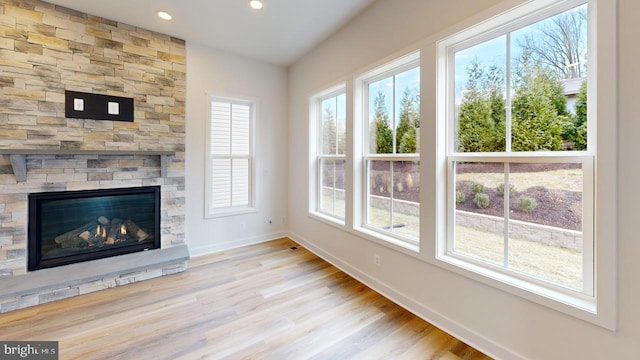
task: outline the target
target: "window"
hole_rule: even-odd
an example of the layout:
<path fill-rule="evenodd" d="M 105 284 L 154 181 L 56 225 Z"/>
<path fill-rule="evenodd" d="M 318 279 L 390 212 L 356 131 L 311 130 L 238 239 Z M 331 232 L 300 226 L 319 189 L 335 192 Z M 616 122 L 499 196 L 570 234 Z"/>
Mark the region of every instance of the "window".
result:
<path fill-rule="evenodd" d="M 420 80 L 419 53 L 415 53 L 375 70 L 364 76 L 359 81 L 363 95 L 362 108 L 362 170 L 364 188 L 361 192 L 364 212 L 361 217 L 362 227 L 375 236 L 394 239 L 416 246 L 419 241 L 420 215 L 420 157 L 419 153 L 420 139 L 419 135 L 420 121 Z"/>
<path fill-rule="evenodd" d="M 209 96 L 209 114 L 208 145 L 206 210 L 208 216 L 226 215 L 250 211 L 253 207 L 253 123 L 255 108 L 254 103 L 250 101 Z"/>
<path fill-rule="evenodd" d="M 320 99 L 318 110 L 320 140 L 317 161 L 319 178 L 318 183 L 318 211 L 325 214 L 344 220 L 345 214 L 345 171 L 346 149 L 346 94 L 342 93 Z"/>
<path fill-rule="evenodd" d="M 596 221 L 595 210 L 597 174 L 595 165 L 597 157 L 596 144 L 598 140 L 595 105 L 598 101 L 597 87 L 593 84 L 597 69 L 592 38 L 595 34 L 590 14 L 595 1 L 569 1 L 529 3 L 448 38 L 438 43 L 440 80 L 443 86 L 439 96 L 439 124 L 444 126 L 439 138 L 444 144 L 442 162 L 446 184 L 446 199 L 442 202 L 444 219 L 437 250 L 439 259 L 465 269 L 595 313 L 596 287 Z"/>

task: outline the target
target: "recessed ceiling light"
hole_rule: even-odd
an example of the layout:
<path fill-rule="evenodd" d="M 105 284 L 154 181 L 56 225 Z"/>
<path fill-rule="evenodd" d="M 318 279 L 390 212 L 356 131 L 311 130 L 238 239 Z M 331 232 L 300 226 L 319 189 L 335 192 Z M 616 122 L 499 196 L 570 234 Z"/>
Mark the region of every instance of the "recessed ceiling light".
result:
<path fill-rule="evenodd" d="M 164 20 L 170 20 L 172 19 L 172 15 L 164 11 L 158 11 L 157 13 L 158 17 L 159 17 Z"/>
<path fill-rule="evenodd" d="M 249 2 L 251 7 L 254 9 L 259 10 L 263 8 L 263 4 L 261 0 L 250 0 Z"/>

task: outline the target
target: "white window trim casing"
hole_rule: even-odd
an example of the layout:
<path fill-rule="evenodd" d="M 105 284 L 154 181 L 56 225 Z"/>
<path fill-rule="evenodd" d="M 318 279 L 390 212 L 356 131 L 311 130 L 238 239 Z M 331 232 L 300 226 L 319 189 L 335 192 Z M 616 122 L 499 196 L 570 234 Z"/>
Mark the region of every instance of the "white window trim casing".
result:
<path fill-rule="evenodd" d="M 257 113 L 257 100 L 252 98 L 223 96 L 217 95 L 211 92 L 205 92 L 206 99 L 205 104 L 207 108 L 205 143 L 205 187 L 204 218 L 214 218 L 239 215 L 257 212 L 255 201 L 256 186 L 255 181 L 255 169 L 256 165 L 255 152 L 255 121 Z M 211 209 L 211 201 L 213 192 L 212 185 L 212 162 L 213 156 L 211 153 L 211 130 L 212 125 L 211 118 L 211 105 L 214 100 L 236 104 L 250 105 L 251 109 L 249 128 L 249 156 L 236 156 L 230 155 L 229 158 L 248 158 L 249 162 L 249 192 L 248 205 L 244 206 L 235 206 L 216 209 Z"/>
<path fill-rule="evenodd" d="M 353 129 L 354 148 L 353 163 L 354 184 L 359 184 L 353 188 L 353 200 L 354 208 L 353 229 L 358 235 L 367 239 L 386 246 L 390 245 L 400 251 L 415 255 L 419 250 L 419 241 L 410 238 L 381 231 L 366 224 L 368 201 L 367 192 L 369 180 L 367 174 L 367 163 L 371 160 L 398 161 L 406 160 L 411 161 L 420 160 L 420 154 L 369 154 L 366 149 L 369 145 L 365 134 L 369 134 L 368 114 L 367 102 L 368 92 L 368 84 L 413 68 L 421 66 L 420 50 L 414 50 L 406 54 L 398 57 L 361 74 L 355 78 L 354 93 L 354 106 Z"/>
<path fill-rule="evenodd" d="M 453 33 L 437 43 L 436 128 L 437 137 L 436 166 L 436 225 L 435 264 L 473 279 L 611 330 L 616 330 L 616 269 L 617 237 L 616 218 L 617 174 L 616 151 L 617 107 L 616 10 L 615 2 L 603 0 L 538 0 L 509 6 L 513 1 L 502 4 L 494 9 L 498 15 L 476 24 L 463 24 L 467 29 Z M 591 204 L 587 198 L 583 207 L 593 209 L 593 223 L 589 224 L 593 236 L 592 253 L 585 252 L 583 263 L 593 263 L 593 272 L 583 280 L 593 283 L 593 287 L 586 286 L 584 293 L 567 290 L 509 272 L 499 271 L 451 252 L 450 241 L 452 194 L 448 167 L 451 149 L 445 148 L 452 138 L 450 118 L 451 105 L 449 104 L 451 73 L 449 54 L 459 44 L 473 38 L 465 47 L 495 37 L 497 33 L 503 33 L 529 24 L 553 14 L 584 4 L 589 3 L 589 79 L 588 84 L 589 150 L 575 153 L 567 158 L 566 153 L 553 154 L 557 161 L 569 160 L 583 163 L 585 177 L 593 173 L 595 178 L 585 178 L 584 191 L 593 194 Z M 518 153 L 516 157 L 534 161 L 538 154 Z M 472 154 L 459 154 L 453 159 L 473 158 Z M 514 159 L 496 156 L 494 160 L 499 161 Z M 482 159 L 492 158 L 483 153 Z M 585 239 L 588 235 L 589 230 L 585 230 Z"/>
<path fill-rule="evenodd" d="M 341 160 L 345 160 L 345 175 L 346 177 L 348 144 L 351 143 L 347 135 L 347 145 L 345 154 L 333 155 L 324 155 L 320 154 L 321 134 L 320 128 L 322 116 L 321 115 L 322 109 L 320 104 L 323 100 L 345 94 L 346 96 L 346 84 L 343 82 L 336 85 L 331 86 L 309 97 L 309 185 L 309 198 L 308 215 L 314 218 L 333 226 L 345 227 L 345 220 L 348 215 L 348 211 L 345 207 L 345 218 L 341 218 L 325 212 L 320 209 L 320 159 L 331 160 L 329 159 Z M 345 126 L 350 121 L 349 113 L 347 110 L 345 122 Z M 345 185 L 345 203 L 347 199 L 348 187 Z"/>

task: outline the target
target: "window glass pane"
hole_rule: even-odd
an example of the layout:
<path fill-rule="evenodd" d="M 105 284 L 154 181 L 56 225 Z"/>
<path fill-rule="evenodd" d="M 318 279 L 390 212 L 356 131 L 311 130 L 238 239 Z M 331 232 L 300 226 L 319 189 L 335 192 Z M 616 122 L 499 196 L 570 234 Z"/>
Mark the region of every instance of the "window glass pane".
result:
<path fill-rule="evenodd" d="M 387 161 L 368 161 L 368 174 L 369 186 L 368 193 L 367 224 L 378 228 L 390 230 L 392 224 L 391 209 L 391 162 Z"/>
<path fill-rule="evenodd" d="M 455 149 L 460 152 L 500 152 L 505 151 L 506 125 L 506 57 L 507 49 L 506 36 L 501 36 L 494 39 L 455 53 L 455 130 Z"/>
<path fill-rule="evenodd" d="M 368 217 L 368 225 L 389 232 L 407 237 L 419 239 L 419 163 L 406 161 L 368 161 L 369 169 L 369 184 L 367 213 Z"/>
<path fill-rule="evenodd" d="M 419 115 L 420 105 L 420 68 L 415 68 L 410 70 L 403 72 L 395 76 L 395 112 L 394 116 L 396 145 L 396 153 L 419 153 L 419 135 L 420 119 Z"/>
<path fill-rule="evenodd" d="M 211 101 L 211 153 L 217 155 L 227 155 L 230 153 L 231 145 L 231 104 L 227 102 L 221 102 Z"/>
<path fill-rule="evenodd" d="M 231 206 L 247 206 L 249 203 L 249 180 L 250 176 L 249 169 L 249 159 L 232 159 L 232 202 Z"/>
<path fill-rule="evenodd" d="M 511 54 L 513 87 L 512 114 L 512 151 L 541 151 L 586 150 L 586 87 L 581 87 L 586 81 L 587 59 L 587 4 L 525 27 L 511 34 Z"/>
<path fill-rule="evenodd" d="M 235 155 L 248 155 L 250 152 L 250 130 L 251 106 L 245 105 L 233 104 L 232 109 L 232 153 Z"/>
<path fill-rule="evenodd" d="M 320 162 L 321 185 L 320 200 L 320 211 L 344 219 L 345 213 L 345 191 L 344 186 L 345 164 L 345 160 L 329 160 L 321 159 Z"/>
<path fill-rule="evenodd" d="M 403 161 L 393 161 L 393 205 L 394 225 L 392 232 L 412 238 L 419 239 L 419 233 L 420 181 L 420 169 L 419 162 Z"/>
<path fill-rule="evenodd" d="M 336 97 L 336 103 L 337 110 L 336 114 L 337 126 L 337 153 L 342 155 L 346 154 L 346 94 L 342 94 Z"/>
<path fill-rule="evenodd" d="M 379 81 L 369 84 L 368 90 L 369 118 L 369 143 L 370 153 L 375 154 L 389 154 L 393 153 L 393 116 L 394 86 L 393 77 L 389 77 Z"/>
<path fill-rule="evenodd" d="M 221 208 L 231 206 L 231 159 L 212 159 L 212 195 L 211 208 Z"/>
<path fill-rule="evenodd" d="M 320 124 L 320 136 L 321 140 L 320 147 L 320 154 L 325 155 L 346 154 L 346 94 L 341 95 L 323 100 L 320 105 L 321 109 Z"/>
<path fill-rule="evenodd" d="M 504 264 L 504 241 L 505 235 L 504 202 L 500 185 L 504 183 L 504 165 L 500 163 L 469 163 L 459 162 L 455 164 L 455 215 L 455 251 L 501 266 Z"/>
<path fill-rule="evenodd" d="M 518 163 L 509 165 L 509 181 L 511 185 L 509 235 L 509 267 L 527 274 L 581 290 L 583 286 L 582 251 L 583 247 L 582 224 L 582 214 L 583 172 L 581 164 L 569 163 L 564 164 L 534 163 Z"/>

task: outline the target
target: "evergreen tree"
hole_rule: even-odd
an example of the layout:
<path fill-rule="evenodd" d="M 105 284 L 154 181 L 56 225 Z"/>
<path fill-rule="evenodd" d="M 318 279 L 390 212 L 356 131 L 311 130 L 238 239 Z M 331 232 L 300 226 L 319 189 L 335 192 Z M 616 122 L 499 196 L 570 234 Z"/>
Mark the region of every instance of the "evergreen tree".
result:
<path fill-rule="evenodd" d="M 417 138 L 416 140 L 417 133 L 416 124 L 419 124 L 419 118 L 416 103 L 416 98 L 411 96 L 411 91 L 407 88 L 406 88 L 400 104 L 400 111 L 399 122 L 396 131 L 396 135 L 397 153 L 417 153 Z"/>
<path fill-rule="evenodd" d="M 417 130 L 414 126 L 410 126 L 407 130 L 403 135 L 399 146 L 398 153 L 417 153 L 418 151 L 417 134 Z"/>
<path fill-rule="evenodd" d="M 457 146 L 459 151 L 468 152 L 485 152 L 504 151 L 505 145 L 505 123 L 506 115 L 503 91 L 504 76 L 501 70 L 495 65 L 485 70 L 478 61 L 473 61 L 467 71 L 467 88 L 464 93 L 463 100 L 458 109 L 458 131 Z"/>
<path fill-rule="evenodd" d="M 393 132 L 389 123 L 389 116 L 387 112 L 385 101 L 385 96 L 383 92 L 379 90 L 374 101 L 374 117 L 373 121 L 375 132 L 371 142 L 372 152 L 380 154 L 388 154 L 393 153 Z"/>
<path fill-rule="evenodd" d="M 322 126 L 322 154 L 336 154 L 336 135 L 337 131 L 336 126 L 335 115 L 330 107 L 326 107 L 324 110 Z"/>
<path fill-rule="evenodd" d="M 550 151 L 561 150 L 563 145 L 562 133 L 563 123 L 566 116 L 566 100 L 560 80 L 551 71 L 536 64 L 525 64 L 526 68 L 519 71 L 520 77 L 517 81 L 517 85 L 512 104 L 512 151 Z"/>
<path fill-rule="evenodd" d="M 575 107 L 575 114 L 574 126 L 576 130 L 576 136 L 574 140 L 574 150 L 587 150 L 587 80 L 583 81 L 576 100 Z"/>

